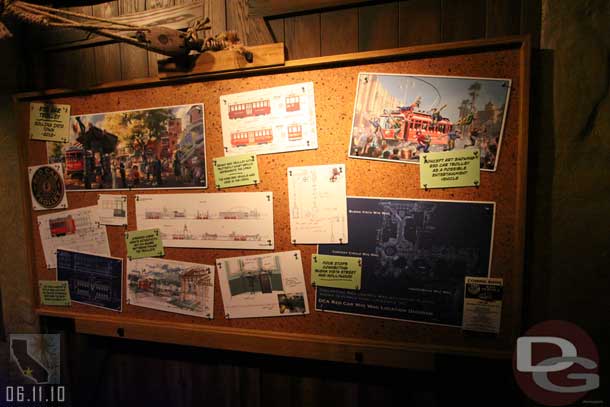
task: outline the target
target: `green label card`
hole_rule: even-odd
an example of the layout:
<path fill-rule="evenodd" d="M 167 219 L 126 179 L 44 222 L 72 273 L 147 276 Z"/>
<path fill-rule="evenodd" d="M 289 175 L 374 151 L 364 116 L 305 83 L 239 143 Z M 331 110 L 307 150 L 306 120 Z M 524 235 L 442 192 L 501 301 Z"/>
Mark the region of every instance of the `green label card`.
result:
<path fill-rule="evenodd" d="M 39 292 L 41 305 L 56 306 L 70 306 L 71 302 L 69 290 L 68 281 L 63 281 L 41 280 L 39 283 Z"/>
<path fill-rule="evenodd" d="M 480 153 L 478 149 L 465 149 L 442 152 L 426 153 L 420 155 L 420 186 L 425 189 L 438 188 L 465 187 L 480 186 Z"/>
<path fill-rule="evenodd" d="M 361 258 L 329 255 L 312 254 L 312 260 L 311 279 L 312 283 L 319 286 L 359 290 L 361 286 L 361 274 L 362 270 L 361 263 Z"/>
<path fill-rule="evenodd" d="M 215 183 L 217 188 L 226 188 L 233 187 L 256 184 L 260 182 L 258 169 L 257 160 L 255 155 L 241 155 L 237 156 L 219 157 L 213 160 Z"/>
<path fill-rule="evenodd" d="M 149 257 L 164 256 L 164 250 L 160 235 L 159 229 L 150 229 L 148 230 L 134 231 L 126 232 L 125 237 L 127 249 L 127 256 L 129 260 Z"/>
<path fill-rule="evenodd" d="M 30 103 L 30 139 L 67 143 L 69 140 L 70 105 L 43 103 Z"/>

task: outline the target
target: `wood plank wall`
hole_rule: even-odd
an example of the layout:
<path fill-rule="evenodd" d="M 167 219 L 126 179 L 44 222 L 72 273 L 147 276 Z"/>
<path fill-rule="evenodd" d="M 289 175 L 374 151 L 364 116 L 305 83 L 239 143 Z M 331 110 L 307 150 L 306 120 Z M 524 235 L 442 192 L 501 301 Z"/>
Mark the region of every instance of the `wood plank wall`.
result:
<path fill-rule="evenodd" d="M 531 33 L 537 38 L 536 24 L 540 18 L 531 15 L 539 8 L 539 1 L 511 0 L 411 0 L 370 2 L 352 7 L 336 7 L 331 9 L 263 19 L 248 16 L 247 0 L 204 0 L 203 15 L 211 18 L 214 33 L 230 29 L 236 30 L 248 45 L 276 42 L 285 42 L 287 59 L 294 59 L 423 44 Z M 27 70 L 19 86 L 24 90 L 70 87 L 85 87 L 106 82 L 156 76 L 157 72 L 157 55 L 126 44 L 114 44 L 78 49 L 43 51 L 44 46 L 50 42 L 56 44 L 67 43 L 83 34 L 67 31 L 56 33 L 30 28 L 26 30 L 24 54 Z M 193 2 L 190 0 L 116 0 L 92 6 L 72 8 L 77 11 L 98 16 L 113 16 Z"/>

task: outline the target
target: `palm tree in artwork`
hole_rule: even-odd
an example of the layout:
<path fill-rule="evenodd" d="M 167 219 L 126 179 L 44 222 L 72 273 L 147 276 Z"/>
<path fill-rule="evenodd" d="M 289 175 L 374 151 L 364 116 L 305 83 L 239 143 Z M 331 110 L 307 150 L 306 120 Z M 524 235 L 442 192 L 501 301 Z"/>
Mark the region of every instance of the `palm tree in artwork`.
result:
<path fill-rule="evenodd" d="M 475 107 L 476 98 L 479 96 L 479 93 L 481 89 L 481 85 L 479 82 L 475 82 L 470 85 L 468 89 L 469 91 L 469 95 L 471 98 L 471 103 L 473 113 L 476 110 Z"/>

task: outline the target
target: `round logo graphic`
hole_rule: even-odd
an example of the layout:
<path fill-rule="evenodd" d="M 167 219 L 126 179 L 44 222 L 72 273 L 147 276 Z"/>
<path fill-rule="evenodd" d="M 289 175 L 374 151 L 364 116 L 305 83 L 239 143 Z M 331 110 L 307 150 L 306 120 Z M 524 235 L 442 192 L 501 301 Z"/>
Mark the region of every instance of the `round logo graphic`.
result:
<path fill-rule="evenodd" d="M 565 406 L 573 403 L 585 396 L 590 391 L 600 386 L 598 373 L 599 355 L 595 344 L 589 335 L 578 326 L 570 322 L 555 320 L 550 320 L 538 324 L 529 329 L 524 336 L 518 338 L 516 348 L 513 357 L 513 369 L 515 378 L 519 386 L 528 397 L 538 403 L 547 406 Z"/>
<path fill-rule="evenodd" d="M 41 206 L 47 209 L 52 209 L 59 205 L 63 200 L 65 192 L 63 181 L 60 173 L 51 166 L 44 166 L 35 170 L 34 174 L 32 175 L 31 184 L 32 194 L 37 203 Z"/>

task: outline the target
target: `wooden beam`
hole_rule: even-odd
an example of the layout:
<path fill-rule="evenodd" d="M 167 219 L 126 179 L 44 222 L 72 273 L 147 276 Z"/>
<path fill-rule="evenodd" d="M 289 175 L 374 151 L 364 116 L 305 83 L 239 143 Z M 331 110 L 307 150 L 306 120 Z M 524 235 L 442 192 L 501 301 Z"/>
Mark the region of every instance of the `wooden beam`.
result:
<path fill-rule="evenodd" d="M 265 67 L 283 65 L 285 61 L 284 54 L 284 43 L 276 43 L 257 46 L 252 47 L 248 47 L 248 51 L 252 52 L 253 56 L 252 62 L 247 62 L 243 56 L 239 55 L 236 51 L 226 50 L 215 52 L 207 52 L 196 56 L 191 69 L 178 67 L 173 60 L 163 60 L 159 61 L 159 78 L 164 79 L 215 72 L 220 72 L 236 70 L 242 70 Z"/>
<path fill-rule="evenodd" d="M 283 0 L 248 0 L 249 16 L 266 17 L 312 10 L 319 10 L 329 8 L 374 2 L 371 0 L 293 0 L 289 1 Z"/>
<path fill-rule="evenodd" d="M 75 328 L 78 333 L 192 346 L 219 348 L 226 350 L 258 353 L 292 357 L 298 357 L 349 363 L 395 367 L 406 367 L 417 370 L 433 371 L 435 354 L 424 346 L 414 345 L 419 349 L 409 349 L 403 345 L 390 342 L 339 338 L 315 335 L 295 334 L 291 333 L 215 327 L 202 325 L 200 326 L 178 323 L 169 324 L 150 320 L 102 318 L 93 317 L 75 318 Z M 506 357 L 495 353 L 491 357 Z"/>
<path fill-rule="evenodd" d="M 232 72 L 234 71 L 215 72 L 184 78 L 174 78 L 166 80 L 161 80 L 157 78 L 146 78 L 106 83 L 87 88 L 77 88 L 49 89 L 41 91 L 21 92 L 13 96 L 14 101 L 40 101 L 60 97 L 142 88 L 189 82 L 196 82 L 198 78 L 205 80 L 244 76 L 246 72 L 255 75 L 271 74 L 320 67 L 327 67 L 364 61 L 372 63 L 402 56 L 409 57 L 460 52 L 478 51 L 500 47 L 516 47 L 520 49 L 530 36 L 519 36 L 462 41 L 414 46 L 391 49 L 309 58 L 294 60 L 286 60 L 285 64 L 280 66 L 258 68 L 245 71 Z"/>

